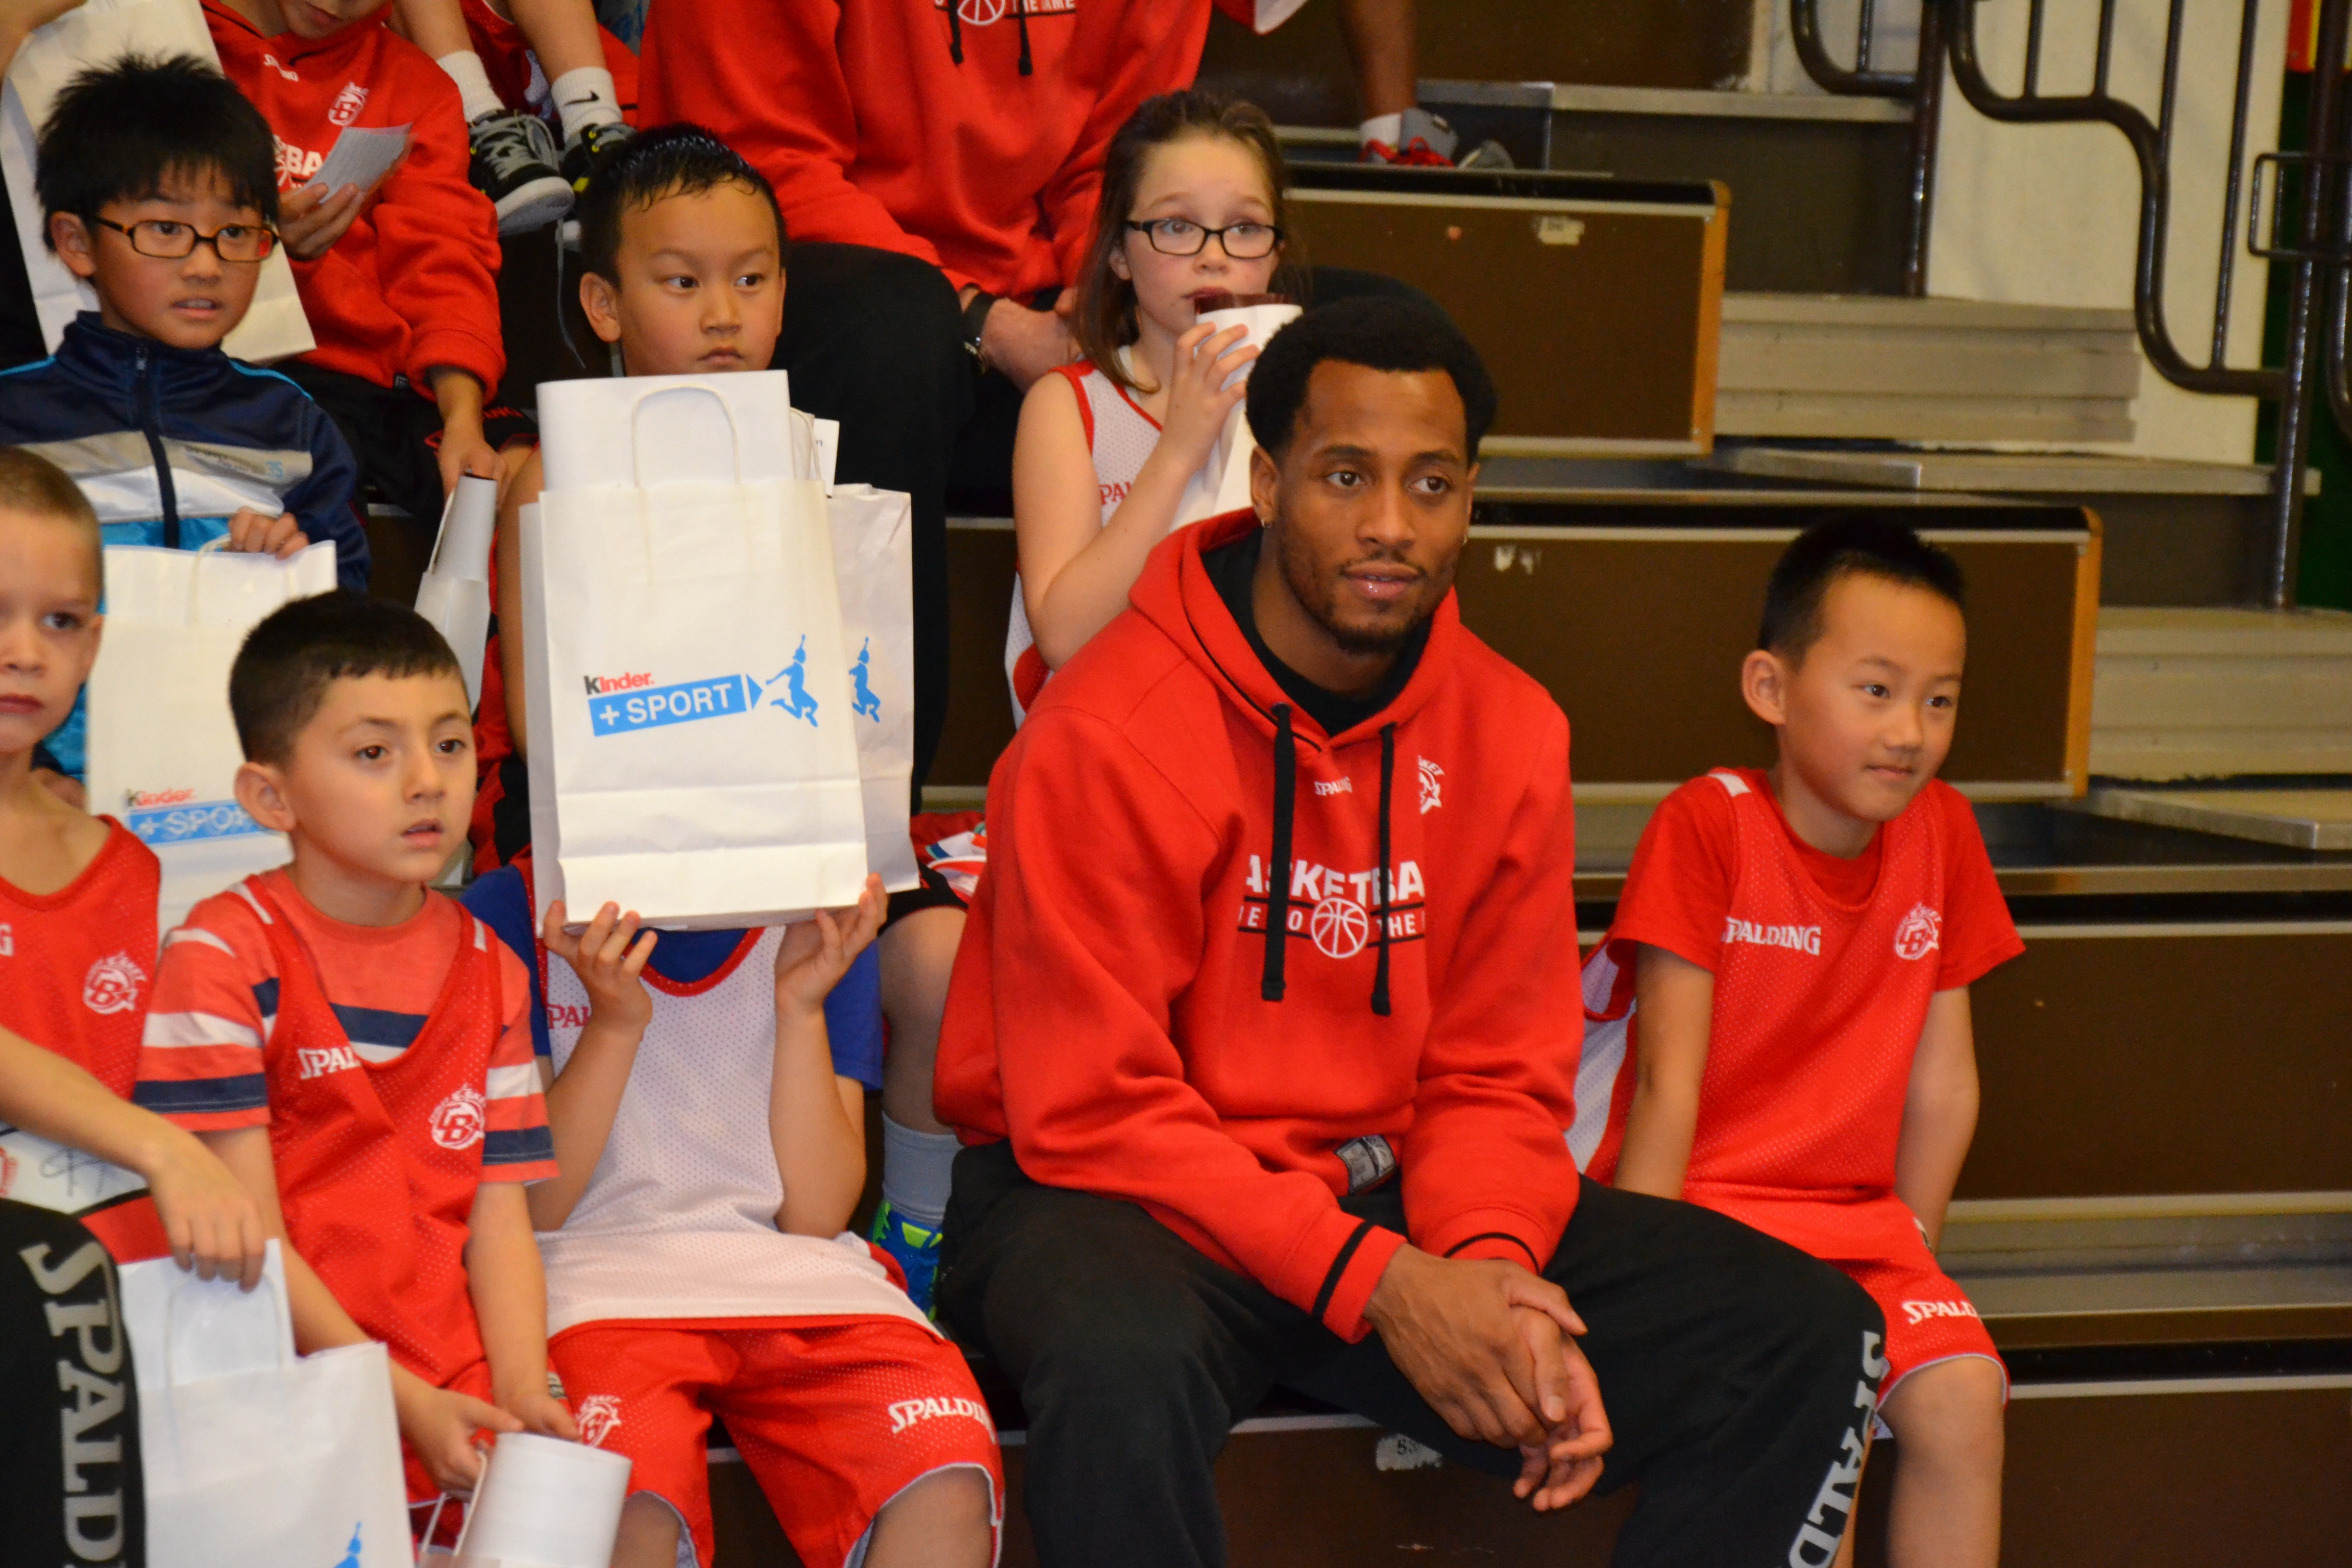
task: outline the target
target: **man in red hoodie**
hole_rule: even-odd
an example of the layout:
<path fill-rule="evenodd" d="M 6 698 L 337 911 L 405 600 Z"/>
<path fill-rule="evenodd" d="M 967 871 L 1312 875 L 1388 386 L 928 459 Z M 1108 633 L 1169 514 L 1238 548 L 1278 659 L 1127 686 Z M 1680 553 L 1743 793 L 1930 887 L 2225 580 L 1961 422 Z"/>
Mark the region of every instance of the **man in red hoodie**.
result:
<path fill-rule="evenodd" d="M 1827 1564 L 1844 1528 L 1883 1363 L 1879 1310 L 1838 1272 L 1714 1213 L 1582 1183 L 1567 1152 L 1581 1026 L 1566 721 L 1541 688 L 1461 627 L 1451 589 L 1494 391 L 1474 351 L 1442 318 L 1396 300 L 1358 300 L 1314 311 L 1273 339 L 1250 383 L 1254 509 L 1181 531 L 1158 549 L 1122 614 L 1058 674 L 991 778 L 991 858 L 956 964 L 936 1071 L 939 1113 L 962 1132 L 937 1296 L 943 1319 L 1016 1379 L 1030 1420 L 1025 1501 L 1045 1564 L 1208 1565 L 1223 1555 L 1211 1463 L 1230 1428 L 1278 1384 L 1364 1414 L 1464 1463 L 1509 1476 L 1539 1510 L 1638 1480 L 1643 1502 L 1620 1538 L 1621 1564 Z"/>
<path fill-rule="evenodd" d="M 364 483 L 413 515 L 427 549 L 446 493 L 463 472 L 500 476 L 520 461 L 499 451 L 530 436 L 530 421 L 491 401 L 506 367 L 496 281 L 500 258 L 493 207 L 468 182 L 468 141 L 457 88 L 427 55 L 382 25 L 388 0 L 205 0 L 204 12 L 225 72 L 261 111 L 277 137 L 282 232 L 317 348 L 279 366 L 333 417 L 360 460 Z M 406 154 L 371 191 L 311 184 L 343 131 L 406 128 Z"/>

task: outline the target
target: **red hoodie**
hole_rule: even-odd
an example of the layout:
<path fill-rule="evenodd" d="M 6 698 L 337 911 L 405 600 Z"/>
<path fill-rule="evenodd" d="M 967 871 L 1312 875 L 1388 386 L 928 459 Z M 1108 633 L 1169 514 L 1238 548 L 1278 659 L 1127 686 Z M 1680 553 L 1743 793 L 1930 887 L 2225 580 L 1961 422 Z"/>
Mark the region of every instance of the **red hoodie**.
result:
<path fill-rule="evenodd" d="M 428 396 L 427 370 L 444 365 L 471 373 L 488 393 L 498 387 L 505 364 L 496 280 L 500 258 L 494 207 L 468 181 L 468 137 L 457 87 L 427 56 L 371 16 L 313 43 L 290 33 L 269 38 L 216 0 L 205 0 L 205 14 L 226 74 L 258 107 L 278 138 L 279 191 L 293 192 L 318 171 L 343 127 L 411 127 L 408 152 L 341 238 L 318 260 L 292 262 L 300 299 L 319 346 L 303 360 L 388 387 L 402 374 Z"/>
<path fill-rule="evenodd" d="M 1024 1170 L 1039 1182 L 1134 1201 L 1212 1258 L 1243 1271 L 1351 1341 L 1367 1331 L 1361 1310 L 1402 1237 L 1344 1213 L 1352 1141 L 1377 1134 L 1394 1151 L 1412 1244 L 1437 1255 L 1500 1258 L 1536 1268 L 1547 1262 L 1575 1203 L 1579 1178 L 1564 1143 L 1581 1038 L 1567 721 L 1543 689 L 1463 628 L 1451 594 L 1440 605 L 1417 668 L 1387 710 L 1335 738 L 1294 712 L 1292 790 L 1278 796 L 1281 689 L 1255 657 L 1200 557 L 1255 525 L 1244 511 L 1184 529 L 1155 549 L 1124 613 L 1057 674 L 995 768 L 989 789 L 990 858 L 956 962 L 936 1068 L 938 1110 L 971 1142 L 1010 1138 Z M 1284 861 L 1292 866 L 1280 975 L 1269 964 L 1267 866 Z M 1381 1010 L 1380 865 L 1384 842 L 1392 873 L 1384 1012 Z"/>
<path fill-rule="evenodd" d="M 861 244 L 908 254 L 943 268 L 951 281 L 1015 297 L 1075 280 L 1091 233 L 1104 149 L 1118 128 L 1145 99 L 1192 83 L 1206 36 L 1210 0 L 664 0 L 649 8 L 641 57 L 640 123 L 690 120 L 713 131 L 772 180 L 793 239 Z"/>

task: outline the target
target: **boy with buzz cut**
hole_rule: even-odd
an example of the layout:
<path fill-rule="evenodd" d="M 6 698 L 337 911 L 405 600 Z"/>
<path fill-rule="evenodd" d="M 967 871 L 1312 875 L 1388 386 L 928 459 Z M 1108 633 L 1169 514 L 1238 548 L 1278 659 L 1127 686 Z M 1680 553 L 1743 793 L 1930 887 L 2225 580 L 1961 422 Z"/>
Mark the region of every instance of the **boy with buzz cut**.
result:
<path fill-rule="evenodd" d="M 203 1275 L 258 1282 L 266 1237 L 257 1206 L 198 1139 L 128 1101 L 140 1050 L 140 1019 L 154 963 L 158 867 L 154 856 L 120 824 L 70 806 L 34 773 L 33 752 L 68 713 L 100 645 L 102 569 L 98 517 L 68 475 L 37 455 L 0 447 L 0 1565 L 80 1562 L 139 1568 L 145 1562 L 137 1390 L 120 1322 L 114 1263 L 171 1254 Z M 146 1191 L 85 1161 L 58 1161 L 58 1145 L 138 1173 Z"/>
<path fill-rule="evenodd" d="M 1643 832 L 1611 931 L 1585 966 L 1586 1038 L 1571 1147 L 1596 1180 L 1714 1208 L 1836 1265 L 1877 1299 L 1888 1325 L 1879 1418 L 1903 1451 L 1891 1508 L 1890 1560 L 1899 1568 L 1991 1568 L 1998 1560 L 2006 1371 L 1975 1309 L 1932 1254 L 1974 1128 L 1979 1095 L 1967 986 L 2022 950 L 1967 800 L 1936 777 L 1953 738 L 1966 647 L 1962 574 L 1950 556 L 1899 522 L 1866 514 L 1819 522 L 1790 545 L 1771 574 L 1758 645 L 1740 670 L 1744 700 L 1776 732 L 1779 759 L 1770 770 L 1721 769 L 1684 785 L 1664 802 Z"/>
<path fill-rule="evenodd" d="M 480 1428 L 576 1436 L 569 1412 L 548 1392 L 543 1279 L 521 1184 L 558 1173 L 531 1053 L 529 975 L 481 923 L 428 885 L 461 841 L 474 788 L 469 705 L 457 662 L 437 632 L 407 607 L 338 593 L 289 603 L 252 629 L 232 669 L 229 699 L 246 760 L 236 779 L 239 805 L 291 842 L 292 862 L 199 903 L 164 944 L 143 1037 L 136 1100 L 203 1137 L 256 1199 L 272 1235 L 283 1237 L 295 1341 L 302 1352 L 375 1339 L 387 1343 L 412 1501 L 470 1489 L 480 1470 L 473 1438 Z"/>
<path fill-rule="evenodd" d="M 96 294 L 99 307 L 70 322 L 54 356 L 0 374 L 0 444 L 26 447 L 68 471 L 95 506 L 108 543 L 196 549 L 218 539 L 229 549 L 289 555 L 316 541 L 335 543 L 340 583 L 363 591 L 371 559 L 355 506 L 356 463 L 331 418 L 284 376 L 239 363 L 219 346 L 248 310 L 263 261 L 278 245 L 274 148 L 268 126 L 226 78 L 194 58 L 129 58 L 82 74 L 59 95 L 38 142 L 37 184 L 48 246 Z M 62 773 L 81 773 L 83 724 L 79 705 L 46 748 Z"/>
<path fill-rule="evenodd" d="M 575 935 L 558 900 L 537 928 L 528 853 L 468 889 L 467 906 L 530 963 L 539 984 L 548 1111 L 562 1175 L 532 1187 L 530 1203 L 546 1259 L 551 1355 L 587 1440 L 634 1464 L 613 1568 L 709 1567 L 715 1546 L 705 1439 L 719 1415 L 807 1568 L 985 1568 L 995 1560 L 1003 1483 L 992 1420 L 961 1352 L 940 1334 L 868 1246 L 845 1231 L 865 1181 L 864 1088 L 880 1079 L 874 937 L 885 907 L 878 879 L 869 877 L 857 907 L 793 926 L 721 931 L 639 932 L 637 917 L 607 904 Z M 599 337 L 621 344 L 632 375 L 761 369 L 782 328 L 782 224 L 764 179 L 708 132 L 672 125 L 650 130 L 601 162 L 583 201 L 583 308 Z M 516 738 L 527 734 L 518 660 L 524 626 L 514 510 L 540 493 L 536 461 L 519 480 L 500 523 L 499 585 L 511 679 L 503 703 Z"/>

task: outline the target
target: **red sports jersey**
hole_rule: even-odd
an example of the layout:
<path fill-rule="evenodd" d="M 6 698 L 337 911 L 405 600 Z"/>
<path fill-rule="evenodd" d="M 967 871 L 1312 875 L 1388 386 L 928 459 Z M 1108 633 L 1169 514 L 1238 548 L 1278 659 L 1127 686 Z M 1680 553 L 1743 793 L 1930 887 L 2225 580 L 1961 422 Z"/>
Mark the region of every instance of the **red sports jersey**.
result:
<path fill-rule="evenodd" d="M 1874 839 L 1875 876 L 1860 884 L 1867 861 L 1847 862 L 1835 889 L 1787 825 L 1761 772 L 1723 770 L 1684 785 L 1647 828 L 1611 932 L 1585 966 L 1587 1031 L 1571 1147 L 1598 1180 L 1612 1177 L 1633 1096 L 1638 1043 L 1632 943 L 1657 945 L 1711 970 L 1716 979 L 1713 1026 L 1684 1195 L 1827 1258 L 1891 1257 L 1917 1243 L 1913 1218 L 1893 1193 L 1895 1163 L 1911 1066 L 1932 994 L 1971 982 L 2021 950 L 1965 798 L 1935 780 Z M 1706 874 L 1709 863 L 1729 868 L 1728 888 Z M 1712 900 L 1691 889 L 1721 888 Z"/>
<path fill-rule="evenodd" d="M 155 966 L 160 868 L 155 855 L 120 823 L 107 817 L 108 838 L 78 877 L 53 894 L 33 895 L 0 879 L 0 1026 L 83 1066 L 118 1096 L 129 1098 L 136 1080 L 148 985 Z"/>
<path fill-rule="evenodd" d="M 419 1377 L 446 1387 L 484 1358 L 462 1258 L 473 1201 L 483 1180 L 533 1181 L 557 1173 L 529 1044 L 527 975 L 485 926 L 436 893 L 418 918 L 383 933 L 384 968 L 401 968 L 399 947 L 437 935 L 455 941 L 430 1006 L 419 1017 L 331 1001 L 315 939 L 331 931 L 280 872 L 269 872 L 198 906 L 166 952 L 138 1096 L 184 1123 L 203 1128 L 268 1123 L 289 1240 L 361 1327 Z M 270 975 L 249 985 L 261 1028 L 229 1016 L 230 1001 L 194 1005 L 219 990 L 257 926 Z M 245 1110 L 228 1104 L 254 1077 L 263 1103 Z M 402 1045 L 385 1045 L 381 1032 L 414 1028 Z"/>

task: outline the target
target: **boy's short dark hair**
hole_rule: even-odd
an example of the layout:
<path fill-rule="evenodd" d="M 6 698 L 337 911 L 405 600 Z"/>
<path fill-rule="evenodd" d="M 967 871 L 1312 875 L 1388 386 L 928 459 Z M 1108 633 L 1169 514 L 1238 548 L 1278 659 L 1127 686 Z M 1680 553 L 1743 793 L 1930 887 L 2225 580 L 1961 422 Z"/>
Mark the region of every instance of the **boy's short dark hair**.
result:
<path fill-rule="evenodd" d="M 1934 593 L 1965 614 L 1965 580 L 1960 566 L 1948 552 L 1921 539 L 1908 524 L 1885 514 L 1864 511 L 1832 514 L 1808 527 L 1781 554 L 1769 581 L 1757 647 L 1798 663 L 1824 632 L 1822 608 L 1831 587 L 1848 575 L 1864 574 Z"/>
<path fill-rule="evenodd" d="M 0 508 L 64 521 L 85 537 L 102 590 L 103 579 L 102 531 L 94 508 L 69 475 L 54 462 L 24 447 L 0 447 Z"/>
<path fill-rule="evenodd" d="M 262 113 L 220 72 L 191 55 L 164 58 L 131 56 L 80 74 L 60 92 L 37 142 L 36 186 L 45 219 L 60 212 L 91 220 L 108 202 L 152 198 L 174 177 L 199 180 L 215 173 L 227 186 L 232 203 L 257 209 L 264 222 L 275 225 L 279 216 L 275 138 Z"/>
<path fill-rule="evenodd" d="M 749 187 L 762 198 L 775 219 L 780 263 L 787 247 L 787 227 L 772 184 L 762 174 L 712 132 L 692 123 L 677 122 L 648 130 L 620 143 L 595 164 L 578 205 L 583 263 L 586 270 L 615 282 L 623 219 L 629 211 L 643 210 L 667 196 L 698 195 L 724 184 Z"/>
<path fill-rule="evenodd" d="M 340 591 L 289 602 L 248 632 L 232 668 L 228 698 L 242 749 L 248 762 L 283 763 L 302 728 L 316 715 L 331 681 L 378 674 L 394 678 L 446 673 L 463 681 L 460 664 L 439 631 L 411 608 L 388 601 Z"/>
<path fill-rule="evenodd" d="M 1280 458 L 1290 444 L 1314 369 L 1328 360 L 1384 372 L 1409 373 L 1441 370 L 1450 376 L 1465 405 L 1467 456 L 1474 462 L 1497 410 L 1495 387 L 1476 350 L 1447 317 L 1432 307 L 1398 296 L 1367 295 L 1312 310 L 1275 334 L 1254 365 L 1247 391 L 1247 420 L 1257 444 Z"/>

